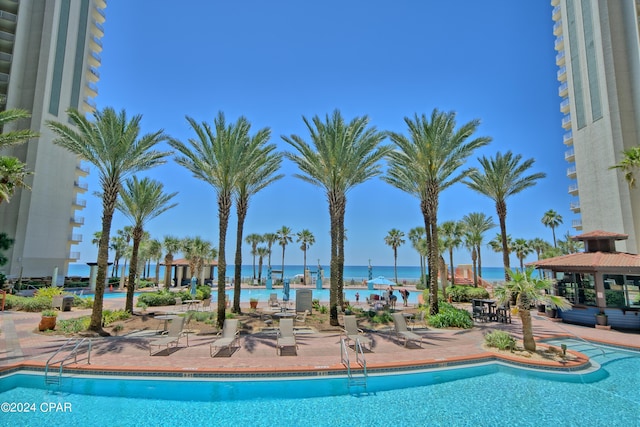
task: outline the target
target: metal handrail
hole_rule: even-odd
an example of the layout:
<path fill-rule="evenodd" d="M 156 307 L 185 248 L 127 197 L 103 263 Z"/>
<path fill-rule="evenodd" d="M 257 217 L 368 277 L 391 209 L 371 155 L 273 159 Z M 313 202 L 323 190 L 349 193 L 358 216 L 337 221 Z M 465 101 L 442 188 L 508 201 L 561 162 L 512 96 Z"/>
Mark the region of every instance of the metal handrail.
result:
<path fill-rule="evenodd" d="M 363 371 L 364 377 L 367 377 L 366 358 L 365 360 L 364 351 L 362 345 L 359 338 L 356 338 L 355 346 L 356 354 L 356 362 L 362 366 L 363 367 Z"/>
<path fill-rule="evenodd" d="M 350 364 L 347 348 L 346 342 L 344 338 L 342 338 L 341 341 L 341 363 L 342 363 L 346 366 L 348 375 L 350 379 L 351 377 Z"/>
<path fill-rule="evenodd" d="M 86 342 L 88 343 L 87 354 L 87 364 L 91 365 L 90 364 L 90 357 L 91 353 L 92 343 L 91 339 L 85 338 L 79 340 L 75 338 L 69 338 L 47 361 L 45 367 L 45 382 L 47 382 L 49 371 L 50 365 L 54 363 L 60 363 L 59 370 L 59 374 L 58 378 L 61 378 L 64 366 L 67 361 L 73 359 L 73 363 L 77 363 L 77 357 L 79 353 L 79 349 L 82 344 Z M 74 341 L 76 342 L 76 344 L 68 355 L 64 358 L 59 361 L 53 362 L 53 359 L 64 349 Z"/>

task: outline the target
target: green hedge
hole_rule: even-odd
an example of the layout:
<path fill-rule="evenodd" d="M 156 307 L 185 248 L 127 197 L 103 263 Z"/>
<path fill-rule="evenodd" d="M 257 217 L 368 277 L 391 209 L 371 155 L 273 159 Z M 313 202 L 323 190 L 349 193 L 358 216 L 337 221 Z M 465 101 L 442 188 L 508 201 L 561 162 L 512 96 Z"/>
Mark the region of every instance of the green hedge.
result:
<path fill-rule="evenodd" d="M 467 310 L 454 308 L 451 304 L 443 302 L 439 302 L 439 313 L 435 315 L 427 315 L 427 321 L 430 326 L 437 328 L 446 328 L 450 327 L 467 329 L 471 329 L 473 326 L 473 321 L 471 315 Z"/>
<path fill-rule="evenodd" d="M 513 350 L 516 346 L 516 342 L 515 338 L 508 333 L 504 331 L 500 331 L 496 330 L 485 334 L 485 343 L 488 347 L 492 347 L 497 348 L 501 350 Z"/>
<path fill-rule="evenodd" d="M 452 301 L 457 302 L 469 302 L 473 299 L 485 299 L 489 298 L 489 294 L 487 290 L 481 287 L 475 287 L 469 286 L 458 285 L 454 286 L 448 286 L 446 289 L 448 297 L 449 295 Z"/>

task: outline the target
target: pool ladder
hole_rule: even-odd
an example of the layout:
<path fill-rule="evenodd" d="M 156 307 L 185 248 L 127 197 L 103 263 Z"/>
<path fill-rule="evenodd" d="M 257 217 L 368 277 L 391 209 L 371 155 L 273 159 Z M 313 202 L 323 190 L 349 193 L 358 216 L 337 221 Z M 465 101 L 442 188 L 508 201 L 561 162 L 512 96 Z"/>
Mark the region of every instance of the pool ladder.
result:
<path fill-rule="evenodd" d="M 80 339 L 76 338 L 70 338 L 47 360 L 45 368 L 45 384 L 52 384 L 59 385 L 61 382 L 62 375 L 65 362 L 72 363 L 70 362 L 73 358 L 73 363 L 77 363 L 79 355 L 82 349 L 82 345 L 86 343 L 87 359 L 87 364 L 90 364 L 90 359 L 92 344 L 91 339 L 85 338 Z M 54 361 L 54 358 L 63 350 L 75 344 L 69 353 L 62 359 Z M 54 364 L 59 364 L 58 375 L 50 375 Z"/>
<path fill-rule="evenodd" d="M 366 360 L 364 356 L 364 352 L 360 340 L 356 338 L 354 346 L 356 354 L 356 363 L 362 367 L 362 369 L 357 371 L 352 371 L 349 356 L 348 347 L 344 338 L 341 341 L 341 361 L 347 369 L 349 392 L 354 387 L 358 387 L 363 389 L 364 394 L 366 394 L 367 382 L 367 373 Z M 363 394 L 362 392 L 357 394 Z"/>

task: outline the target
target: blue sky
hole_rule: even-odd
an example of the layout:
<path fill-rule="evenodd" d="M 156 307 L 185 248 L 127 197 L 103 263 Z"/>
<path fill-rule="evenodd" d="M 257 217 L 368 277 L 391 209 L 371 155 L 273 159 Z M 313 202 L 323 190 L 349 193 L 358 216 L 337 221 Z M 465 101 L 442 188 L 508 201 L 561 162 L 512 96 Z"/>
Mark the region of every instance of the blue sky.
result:
<path fill-rule="evenodd" d="M 551 231 L 539 222 L 546 210 L 555 209 L 565 218 L 557 236 L 569 231 L 573 215 L 570 211 L 561 123 L 550 3 L 543 1 L 516 2 L 508 0 L 465 1 L 330 1 L 316 2 L 284 1 L 189 1 L 177 9 L 171 2 L 110 0 L 107 6 L 97 108 L 109 106 L 143 116 L 144 133 L 161 129 L 182 141 L 193 136 L 184 116 L 211 123 L 219 110 L 232 122 L 243 114 L 252 124 L 252 132 L 270 126 L 273 142 L 283 151 L 291 149 L 280 136 L 296 134 L 309 138 L 301 117 L 324 116 L 338 108 L 346 119 L 366 115 L 378 130 L 406 132 L 404 117 L 431 113 L 433 109 L 456 112 L 459 125 L 475 118 L 482 120 L 476 136 L 492 136 L 493 142 L 471 157 L 467 166 L 478 166 L 478 156 L 509 150 L 537 160 L 531 172 L 545 172 L 548 176 L 533 188 L 508 199 L 507 231 L 515 238 L 541 237 L 551 241 Z M 353 189 L 348 195 L 345 225 L 348 237 L 345 247 L 346 265 L 393 265 L 393 250 L 384 244 L 384 237 L 392 227 L 407 231 L 424 223 L 417 200 L 376 178 Z M 329 214 L 324 192 L 294 177 L 297 168 L 285 159 L 282 170 L 286 176 L 251 199 L 245 234 L 273 232 L 285 224 L 295 232 L 307 227 L 316 236 L 316 243 L 308 250 L 308 261 L 329 264 Z M 161 181 L 168 192 L 178 191 L 178 206 L 148 223 L 147 230 L 158 240 L 168 234 L 182 237 L 199 235 L 217 245 L 218 218 L 214 190 L 170 159 L 166 164 L 144 174 Z M 439 222 L 461 219 L 466 213 L 480 211 L 496 217 L 494 203 L 459 183 L 440 194 Z M 97 249 L 90 244 L 93 233 L 100 229 L 101 203 L 92 193 L 98 189 L 96 174 L 89 176 L 83 242 L 79 247 L 82 262 L 95 260 Z M 398 265 L 418 265 L 418 257 L 408 241 L 398 251 Z M 295 242 L 286 247 L 286 264 L 302 264 L 302 252 Z M 487 248 L 483 252 L 484 266 L 501 266 L 501 257 Z M 230 255 L 235 251 L 235 209 L 227 241 Z M 460 249 L 453 263 L 470 263 L 468 252 Z M 112 231 L 129 224 L 126 219 L 117 212 Z M 248 245 L 244 247 L 245 264 L 251 264 Z M 278 264 L 281 258 L 278 246 L 272 260 Z M 499 231 L 497 227 L 486 235 L 488 241 Z"/>

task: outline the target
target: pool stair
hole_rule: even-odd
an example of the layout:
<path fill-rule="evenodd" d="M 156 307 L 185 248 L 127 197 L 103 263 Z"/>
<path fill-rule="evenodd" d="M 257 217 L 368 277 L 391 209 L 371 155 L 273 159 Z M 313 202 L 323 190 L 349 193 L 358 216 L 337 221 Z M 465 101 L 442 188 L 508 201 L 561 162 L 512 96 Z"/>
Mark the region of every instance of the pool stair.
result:
<path fill-rule="evenodd" d="M 368 394 L 367 389 L 367 371 L 366 360 L 364 356 L 363 346 L 358 338 L 355 339 L 354 348 L 356 356 L 356 364 L 361 368 L 357 369 L 352 369 L 348 351 L 349 348 L 344 337 L 341 341 L 341 361 L 347 370 L 347 384 L 350 394 L 355 395 L 364 395 Z"/>
<path fill-rule="evenodd" d="M 79 354 L 86 349 L 87 364 L 90 364 L 92 341 L 88 338 L 70 338 L 46 361 L 44 377 L 45 384 L 58 385 L 61 383 L 62 375 L 65 364 L 77 363 Z M 59 369 L 57 375 L 51 371 L 54 367 Z M 64 349 L 71 349 L 66 355 L 61 353 Z M 55 359 L 60 354 L 60 360 Z"/>
<path fill-rule="evenodd" d="M 601 365 L 621 358 L 628 357 L 623 353 L 615 351 L 612 348 L 596 343 L 584 340 L 571 338 L 565 339 L 557 339 L 545 341 L 546 344 L 560 347 L 564 344 L 567 349 L 579 352 L 592 359 L 597 361 Z"/>

